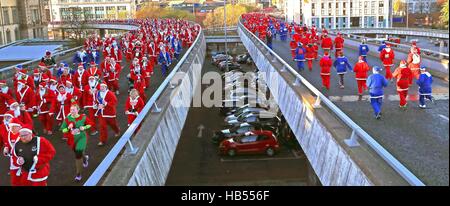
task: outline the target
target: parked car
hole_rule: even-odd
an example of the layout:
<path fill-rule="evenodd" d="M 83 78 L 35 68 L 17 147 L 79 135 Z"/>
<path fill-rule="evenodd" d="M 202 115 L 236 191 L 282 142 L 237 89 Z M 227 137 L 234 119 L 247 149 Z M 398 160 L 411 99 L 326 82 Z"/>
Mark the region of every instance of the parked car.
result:
<path fill-rule="evenodd" d="M 234 114 L 231 114 L 226 117 L 225 117 L 224 121 L 226 122 L 237 119 L 240 117 L 245 116 L 249 114 L 259 114 L 264 115 L 266 112 L 268 115 L 272 115 L 272 113 L 268 112 L 266 109 L 262 108 L 247 108 L 245 109 L 236 111 Z M 277 114 L 273 115 L 276 116 L 276 115 Z"/>
<path fill-rule="evenodd" d="M 247 54 L 241 54 L 236 57 L 236 61 L 241 64 L 249 64 L 253 63 L 253 61 L 250 55 L 251 54 L 245 53 Z"/>
<path fill-rule="evenodd" d="M 227 59 L 227 55 L 223 54 L 219 54 L 212 57 L 212 64 L 218 66 L 219 63 L 226 60 Z M 228 60 L 231 61 L 233 60 L 233 57 L 230 55 L 228 55 Z"/>
<path fill-rule="evenodd" d="M 248 123 L 258 123 L 266 125 L 268 124 L 272 125 L 277 126 L 279 125 L 280 121 L 279 117 L 276 116 L 276 114 L 270 115 L 271 114 L 258 115 L 260 114 L 251 113 L 244 116 L 242 116 L 234 120 L 227 121 L 227 124 L 230 125 L 239 125 L 239 124 L 247 122 Z"/>
<path fill-rule="evenodd" d="M 252 123 L 254 124 L 248 123 L 242 123 L 242 124 L 228 128 L 218 131 L 215 132 L 213 138 L 212 136 L 212 141 L 214 144 L 218 144 L 224 140 L 232 137 L 244 134 L 244 133 L 256 130 L 267 130 L 271 131 L 276 134 L 278 134 L 278 129 L 279 128 L 268 125 L 261 125 L 257 123 Z"/>
<path fill-rule="evenodd" d="M 243 109 L 252 107 L 255 108 L 260 108 L 269 109 L 268 105 L 266 104 L 261 103 L 258 103 L 254 104 L 247 104 L 243 105 L 240 107 L 224 107 L 220 108 L 220 113 L 223 115 L 229 115 L 237 111 L 238 110 L 243 110 Z"/>
<path fill-rule="evenodd" d="M 256 131 L 248 132 L 242 135 L 237 136 L 228 139 L 221 142 L 219 148 L 219 153 L 224 155 L 233 156 L 240 154 L 265 154 L 269 156 L 273 156 L 280 148 L 278 141 L 274 134 L 270 131 L 264 130 L 262 131 Z"/>
<path fill-rule="evenodd" d="M 227 63 L 228 65 L 228 70 L 232 70 L 239 69 L 241 68 L 240 64 L 237 63 L 230 60 L 226 61 L 225 59 L 225 61 L 221 61 L 218 65 L 219 69 L 223 71 L 225 71 L 226 67 Z"/>

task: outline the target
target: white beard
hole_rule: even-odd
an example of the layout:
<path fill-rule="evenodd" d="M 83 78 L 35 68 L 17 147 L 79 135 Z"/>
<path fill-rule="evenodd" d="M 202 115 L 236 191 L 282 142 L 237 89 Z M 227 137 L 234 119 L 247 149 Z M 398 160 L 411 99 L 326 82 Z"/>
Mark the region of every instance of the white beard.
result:
<path fill-rule="evenodd" d="M 45 90 L 40 90 L 39 93 L 41 97 L 44 96 L 45 92 Z"/>
<path fill-rule="evenodd" d="M 386 52 L 390 52 L 391 50 L 391 48 L 385 48 L 386 50 Z"/>
<path fill-rule="evenodd" d="M 95 81 L 90 81 L 88 82 L 90 87 L 92 88 L 96 86 L 95 83 Z"/>
<path fill-rule="evenodd" d="M 20 108 L 18 108 L 14 110 L 14 116 L 16 117 L 20 116 Z"/>

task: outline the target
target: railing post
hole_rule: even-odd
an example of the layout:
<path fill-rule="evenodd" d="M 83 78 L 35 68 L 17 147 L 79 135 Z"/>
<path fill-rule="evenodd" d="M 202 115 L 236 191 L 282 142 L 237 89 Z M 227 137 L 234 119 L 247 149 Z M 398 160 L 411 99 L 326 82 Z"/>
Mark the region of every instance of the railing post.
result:
<path fill-rule="evenodd" d="M 138 148 L 139 147 L 133 147 L 133 146 L 130 139 L 127 141 L 128 145 L 126 152 L 128 154 L 134 155 L 137 154 Z"/>
<path fill-rule="evenodd" d="M 286 72 L 286 66 L 284 64 L 280 70 L 280 72 Z"/>
<path fill-rule="evenodd" d="M 351 135 L 349 139 L 345 139 L 344 142 L 350 147 L 354 147 L 359 146 L 358 140 L 357 142 L 358 137 L 355 131 L 356 130 L 353 130 Z"/>
<path fill-rule="evenodd" d="M 275 55 L 272 60 L 273 63 L 277 62 L 277 57 Z"/>
<path fill-rule="evenodd" d="M 321 103 L 320 96 L 317 96 L 314 105 L 313 103 L 313 108 L 321 108 Z"/>
<path fill-rule="evenodd" d="M 293 82 L 293 86 L 296 86 L 300 85 L 300 81 L 298 77 L 294 77 L 296 78 L 294 84 Z"/>
<path fill-rule="evenodd" d="M 152 112 L 157 113 L 161 112 L 161 110 L 158 106 L 155 100 L 154 106 Z"/>

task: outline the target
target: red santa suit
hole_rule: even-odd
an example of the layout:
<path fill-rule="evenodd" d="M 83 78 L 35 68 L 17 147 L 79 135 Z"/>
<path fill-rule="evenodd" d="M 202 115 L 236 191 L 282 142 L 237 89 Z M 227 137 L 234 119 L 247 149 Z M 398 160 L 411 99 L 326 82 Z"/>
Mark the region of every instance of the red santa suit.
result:
<path fill-rule="evenodd" d="M 407 104 L 406 98 L 408 94 L 408 90 L 413 78 L 413 74 L 409 68 L 407 67 L 406 62 L 402 60 L 399 67 L 394 71 L 393 76 L 393 77 L 397 79 L 396 83 L 397 87 L 397 91 L 400 98 L 400 101 L 399 106 L 404 108 Z"/>
<path fill-rule="evenodd" d="M 136 119 L 137 116 L 142 110 L 145 105 L 144 101 L 138 95 L 134 100 L 132 97 L 128 97 L 125 107 L 126 115 L 127 113 L 128 122 L 128 126 L 130 126 L 132 122 Z"/>
<path fill-rule="evenodd" d="M 327 36 L 328 37 L 324 37 L 322 40 L 321 46 L 324 51 L 328 51 L 333 49 L 333 43 L 331 38 Z"/>
<path fill-rule="evenodd" d="M 87 70 L 87 73 L 88 77 L 91 76 L 97 76 L 99 78 L 103 77 L 102 76 L 102 71 L 96 66 L 94 65 L 96 64 L 91 64 L 91 68 L 90 66 Z"/>
<path fill-rule="evenodd" d="M 72 97 L 72 102 L 71 104 L 75 103 L 81 106 L 82 108 L 82 92 L 76 87 L 74 87 L 72 81 L 68 80 L 66 82 L 66 92 L 68 92 Z"/>
<path fill-rule="evenodd" d="M 158 55 L 157 51 L 158 52 L 156 47 L 155 44 L 150 43 L 148 47 L 149 62 L 153 65 L 157 62 L 157 57 Z"/>
<path fill-rule="evenodd" d="M 59 79 L 58 83 L 61 84 L 65 85 L 67 80 L 68 80 L 72 81 L 73 77 L 73 75 L 71 74 L 62 74 Z"/>
<path fill-rule="evenodd" d="M 140 66 L 141 65 L 137 65 L 137 67 L 133 68 L 134 69 L 130 71 L 130 79 L 133 80 L 133 84 L 134 88 L 138 91 L 140 96 L 141 96 L 144 101 L 146 100 L 145 91 L 144 91 L 146 87 L 145 76 L 142 74 L 145 73 Z"/>
<path fill-rule="evenodd" d="M 17 91 L 17 85 L 20 80 L 24 80 L 27 85 L 34 91 L 35 87 L 33 78 L 28 75 L 27 76 L 27 71 L 25 69 L 21 69 L 21 71 L 20 69 L 15 77 L 14 76 L 13 82 L 14 90 Z"/>
<path fill-rule="evenodd" d="M 353 70 L 355 73 L 355 78 L 357 82 L 358 90 L 358 94 L 361 95 L 363 94 L 364 90 L 368 90 L 367 89 L 366 81 L 368 76 L 367 73 L 370 69 L 368 65 L 363 59 L 363 57 L 359 57 L 359 59 L 357 63 L 355 65 L 353 69 Z"/>
<path fill-rule="evenodd" d="M 121 69 L 121 66 L 117 63 L 112 63 L 108 66 L 107 71 L 107 72 L 105 75 L 105 79 L 108 85 L 108 88 L 112 91 L 114 92 L 119 91 L 119 77 Z"/>
<path fill-rule="evenodd" d="M 95 114 L 97 110 L 96 101 L 96 96 L 97 92 L 100 88 L 99 87 L 98 81 L 93 78 L 95 76 L 91 76 L 91 80 L 92 84 L 88 82 L 88 84 L 84 86 L 83 99 L 82 97 L 84 107 L 88 112 L 88 118 L 92 120 L 95 123 Z M 97 129 L 96 124 L 94 124 L 92 125 L 91 126 L 91 131 L 93 132 L 97 131 Z"/>
<path fill-rule="evenodd" d="M 380 59 L 383 63 L 384 67 L 386 71 L 385 77 L 389 80 L 392 79 L 391 67 L 394 65 L 393 62 L 395 57 L 394 50 L 390 48 L 390 46 L 385 47 L 380 53 Z"/>
<path fill-rule="evenodd" d="M 53 118 L 49 115 L 52 104 L 55 100 L 56 97 L 54 93 L 49 91 L 45 86 L 44 82 L 39 85 L 39 89 L 36 93 L 36 98 L 35 96 L 37 114 L 42 125 L 44 129 L 44 133 L 45 135 L 48 130 L 48 134 L 52 134 L 53 124 Z"/>
<path fill-rule="evenodd" d="M 321 68 L 321 73 L 320 73 L 322 80 L 322 84 L 328 91 L 330 88 L 330 77 L 331 73 L 330 73 L 333 63 L 331 59 L 328 55 L 327 52 L 321 59 L 319 63 L 319 64 Z"/>
<path fill-rule="evenodd" d="M 291 50 L 292 59 L 295 59 L 296 53 L 295 55 L 295 51 L 298 46 L 298 45 L 295 41 L 291 41 L 289 45 L 291 49 Z"/>
<path fill-rule="evenodd" d="M 121 50 L 120 52 L 120 49 L 117 48 L 113 48 L 112 56 L 110 57 L 113 57 L 116 61 L 116 63 L 121 64 L 123 57 L 121 56 L 123 55 Z"/>
<path fill-rule="evenodd" d="M 335 52 L 336 50 L 335 54 L 336 58 L 338 56 L 339 52 L 343 51 L 344 45 L 344 38 L 342 38 L 342 37 L 339 33 L 338 35 L 335 39 L 334 41 L 335 47 Z"/>
<path fill-rule="evenodd" d="M 2 90 L 4 91 L 0 91 L 0 122 L 3 121 L 3 117 L 5 113 L 9 110 L 9 101 L 10 103 L 13 98 L 13 95 L 11 91 L 8 87 L 4 87 L 6 88 Z M 4 88 L 1 86 L 5 86 L 6 85 L 6 81 L 4 80 L 0 80 L 0 88 Z"/>
<path fill-rule="evenodd" d="M 20 80 L 19 83 L 20 85 L 21 83 L 22 87 L 19 91 L 19 87 L 16 91 L 16 99 L 19 104 L 25 106 L 25 110 L 30 113 L 34 112 L 33 111 L 33 108 L 35 104 L 34 98 L 35 96 L 33 89 L 27 85 L 26 85 L 24 80 Z"/>
<path fill-rule="evenodd" d="M 98 116 L 100 129 L 100 142 L 104 144 L 108 138 L 108 131 L 107 126 L 110 126 L 116 134 L 117 137 L 120 132 L 117 124 L 116 115 L 117 98 L 113 92 L 107 90 L 103 92 L 99 90 L 97 93 L 96 103 L 97 105 L 97 109 L 96 116 Z M 107 85 L 104 81 L 101 85 Z"/>
<path fill-rule="evenodd" d="M 3 151 L 3 155 L 8 158 L 9 158 L 10 163 L 9 165 L 11 186 L 19 186 L 21 178 L 20 177 L 17 173 L 20 167 L 14 160 L 13 157 L 13 152 L 15 144 L 20 140 L 19 133 L 14 134 L 11 130 L 10 128 L 13 126 L 22 126 L 22 122 L 18 119 L 13 117 L 13 115 L 14 116 L 12 111 L 5 114 L 10 116 L 14 118 L 12 118 L 8 124 L 3 123 L 0 127 L 0 133 L 2 138 L 2 142 L 4 143 Z"/>
<path fill-rule="evenodd" d="M 144 73 L 145 79 L 145 87 L 149 89 L 150 83 L 151 75 L 152 77 L 154 71 L 153 70 L 154 65 L 150 62 L 146 61 L 142 61 L 142 68 Z"/>
<path fill-rule="evenodd" d="M 312 71 L 312 62 L 314 59 L 314 49 L 312 45 L 311 46 L 307 46 L 306 49 L 305 60 L 307 61 L 308 67 L 309 70 Z"/>
<path fill-rule="evenodd" d="M 18 157 L 22 157 L 24 161 L 18 172 L 21 177 L 20 186 L 47 186 L 47 179 L 50 173 L 50 166 L 49 162 L 53 159 L 56 152 L 52 144 L 46 139 L 42 137 L 33 136 L 31 141 L 27 144 L 32 144 L 32 147 L 26 146 L 26 144 L 19 141 L 16 143 L 15 148 L 13 154 L 13 161 L 18 162 Z M 32 133 L 31 127 L 25 127 L 20 130 L 20 132 L 27 131 Z M 32 151 L 24 151 L 29 148 Z"/>
<path fill-rule="evenodd" d="M 73 76 L 72 82 L 75 84 L 73 85 L 81 90 L 79 91 L 83 91 L 84 90 L 84 86 L 87 85 L 88 81 L 89 74 L 88 73 L 85 69 L 81 69 L 79 66 L 79 68 L 75 73 Z"/>
<path fill-rule="evenodd" d="M 408 66 L 411 71 L 413 75 L 413 78 L 419 79 L 420 74 L 420 70 L 421 58 L 420 54 L 419 54 L 417 49 L 412 48 L 410 53 L 408 55 L 407 60 Z M 412 80 L 413 80 L 412 78 L 410 84 L 412 84 Z"/>
<path fill-rule="evenodd" d="M 70 112 L 70 106 L 72 102 L 72 95 L 64 90 L 65 91 L 61 92 L 59 90 L 60 87 L 64 87 L 63 85 L 59 85 L 57 90 L 56 97 L 52 104 L 51 110 L 50 111 L 50 115 L 56 114 L 56 119 L 59 123 L 63 121 Z"/>

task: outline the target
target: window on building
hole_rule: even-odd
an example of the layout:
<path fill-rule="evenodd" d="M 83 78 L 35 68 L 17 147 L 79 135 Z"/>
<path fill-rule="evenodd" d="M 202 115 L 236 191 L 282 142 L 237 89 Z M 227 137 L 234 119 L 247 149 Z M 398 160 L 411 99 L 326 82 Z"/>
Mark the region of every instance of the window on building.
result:
<path fill-rule="evenodd" d="M 36 22 L 34 23 L 40 22 L 40 18 L 41 18 L 39 14 L 39 10 L 37 8 L 35 9 L 31 9 L 31 18 L 32 22 Z"/>
<path fill-rule="evenodd" d="M 6 31 L 6 42 L 7 44 L 12 42 L 11 37 L 11 32 L 8 28 Z"/>
<path fill-rule="evenodd" d="M 59 0 L 59 3 L 68 3 L 69 0 Z"/>
<path fill-rule="evenodd" d="M 126 6 L 118 6 L 117 8 L 118 14 L 118 18 L 121 19 L 125 19 L 129 16 L 128 15 L 127 11 Z"/>
<path fill-rule="evenodd" d="M 114 6 L 107 6 L 106 9 L 106 18 L 109 19 L 116 19 L 116 7 Z"/>
<path fill-rule="evenodd" d="M 93 8 L 94 7 L 84 7 L 83 9 L 84 19 L 86 20 L 90 20 L 94 19 Z"/>
<path fill-rule="evenodd" d="M 313 11 L 315 8 L 315 3 L 312 3 L 311 7 Z"/>
<path fill-rule="evenodd" d="M 3 39 L 3 34 L 0 30 L 0 45 L 3 45 L 4 44 Z"/>
<path fill-rule="evenodd" d="M 323 3 L 321 3 L 321 9 L 324 9 L 325 8 L 325 4 Z"/>
<path fill-rule="evenodd" d="M 353 8 L 353 2 L 350 2 L 350 8 Z"/>
<path fill-rule="evenodd" d="M 16 41 L 20 39 L 20 35 L 19 30 L 20 29 L 16 28 L 14 30 L 15 39 Z"/>
<path fill-rule="evenodd" d="M 9 12 L 9 8 L 3 8 L 3 15 L 4 23 L 5 25 L 9 25 L 11 23 L 10 20 Z"/>
<path fill-rule="evenodd" d="M 379 7 L 384 7 L 384 2 L 383 1 L 379 1 Z"/>
<path fill-rule="evenodd" d="M 94 8 L 95 10 L 95 19 L 104 19 L 105 17 L 105 8 L 103 7 L 96 7 Z"/>
<path fill-rule="evenodd" d="M 72 18 L 71 19 L 72 13 L 70 8 L 60 8 L 60 13 L 62 22 L 63 21 L 70 21 Z"/>
<path fill-rule="evenodd" d="M 15 24 L 19 24 L 19 19 L 17 7 L 11 7 L 12 19 L 12 23 Z"/>

